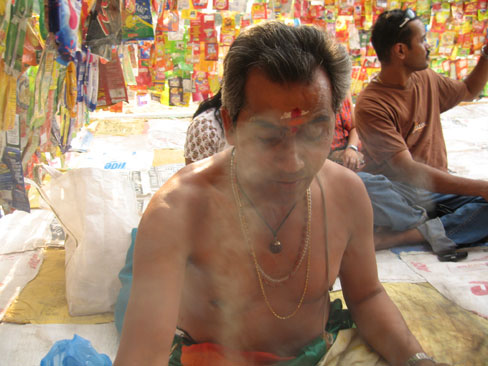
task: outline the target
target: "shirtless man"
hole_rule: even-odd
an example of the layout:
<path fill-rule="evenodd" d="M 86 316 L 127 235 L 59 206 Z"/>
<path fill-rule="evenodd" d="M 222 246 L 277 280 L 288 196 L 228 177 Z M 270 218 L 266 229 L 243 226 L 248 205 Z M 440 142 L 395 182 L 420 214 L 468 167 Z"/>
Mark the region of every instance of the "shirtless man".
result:
<path fill-rule="evenodd" d="M 256 365 L 262 359 L 278 361 L 296 357 L 302 349 L 315 340 L 321 340 L 331 307 L 327 291 L 340 275 L 345 300 L 361 335 L 370 346 L 392 365 L 436 365 L 429 360 L 378 280 L 373 239 L 372 211 L 366 190 L 358 176 L 352 171 L 326 159 L 334 132 L 335 114 L 348 90 L 350 79 L 350 63 L 347 53 L 316 28 L 304 26 L 295 28 L 274 21 L 253 27 L 241 33 L 231 47 L 224 63 L 222 116 L 227 139 L 232 148 L 184 167 L 158 191 L 145 212 L 139 227 L 135 248 L 134 279 L 118 352 L 114 365 L 152 366 L 169 365 Z M 176 327 L 185 331 L 183 336 L 174 337 Z"/>

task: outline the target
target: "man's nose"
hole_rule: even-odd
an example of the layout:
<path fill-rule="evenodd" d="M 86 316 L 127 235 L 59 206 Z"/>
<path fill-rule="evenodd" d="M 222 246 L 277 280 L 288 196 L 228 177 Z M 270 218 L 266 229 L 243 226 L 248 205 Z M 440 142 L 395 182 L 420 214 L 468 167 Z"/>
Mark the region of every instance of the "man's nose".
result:
<path fill-rule="evenodd" d="M 288 173 L 294 173 L 298 172 L 304 168 L 304 164 L 302 148 L 301 144 L 298 140 L 296 135 L 288 135 L 282 142 L 279 151 L 279 155 L 277 159 L 279 164 L 282 171 Z"/>

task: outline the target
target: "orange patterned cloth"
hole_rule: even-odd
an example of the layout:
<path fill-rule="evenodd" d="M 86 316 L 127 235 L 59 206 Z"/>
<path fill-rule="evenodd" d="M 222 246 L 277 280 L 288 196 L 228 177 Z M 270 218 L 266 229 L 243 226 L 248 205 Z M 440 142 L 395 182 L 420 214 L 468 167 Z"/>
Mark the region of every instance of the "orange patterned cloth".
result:
<path fill-rule="evenodd" d="M 195 344 L 182 347 L 181 362 L 182 366 L 260 366 L 266 366 L 275 364 L 281 361 L 285 361 L 293 359 L 295 357 L 282 357 L 266 352 L 237 352 L 233 353 L 219 345 L 206 342 L 208 343 Z"/>

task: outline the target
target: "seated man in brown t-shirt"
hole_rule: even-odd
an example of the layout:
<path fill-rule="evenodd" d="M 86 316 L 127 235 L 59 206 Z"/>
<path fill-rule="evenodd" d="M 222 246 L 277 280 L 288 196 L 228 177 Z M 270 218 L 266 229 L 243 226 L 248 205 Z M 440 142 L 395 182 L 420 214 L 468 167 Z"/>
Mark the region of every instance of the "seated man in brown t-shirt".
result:
<path fill-rule="evenodd" d="M 381 71 L 358 97 L 356 108 L 356 123 L 363 146 L 366 166 L 360 175 L 365 183 L 373 204 L 375 225 L 379 232 L 375 236 L 377 249 L 403 244 L 427 241 L 432 245 L 434 251 L 441 254 L 451 253 L 459 246 L 477 243 L 488 238 L 488 182 L 455 176 L 447 172 L 447 154 L 439 115 L 461 102 L 471 100 L 478 96 L 488 79 L 488 45 L 484 46 L 477 65 L 464 81 L 456 81 L 438 74 L 428 68 L 430 48 L 426 40 L 425 26 L 411 9 L 385 11 L 380 15 L 372 30 L 372 44 L 381 63 Z"/>

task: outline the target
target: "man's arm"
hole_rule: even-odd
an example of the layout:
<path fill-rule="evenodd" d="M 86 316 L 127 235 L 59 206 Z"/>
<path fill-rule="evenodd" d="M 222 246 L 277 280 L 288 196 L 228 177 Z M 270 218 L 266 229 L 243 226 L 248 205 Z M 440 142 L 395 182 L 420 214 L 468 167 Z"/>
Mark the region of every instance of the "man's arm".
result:
<path fill-rule="evenodd" d="M 167 365 L 171 346 L 177 322 L 181 291 L 183 286 L 186 263 L 188 255 L 188 243 L 185 239 L 185 233 L 180 230 L 182 221 L 181 212 L 176 212 L 168 197 L 158 192 L 149 205 L 140 223 L 135 246 L 133 272 L 133 283 L 124 322 L 120 344 L 114 366 L 154 366 Z"/>
<path fill-rule="evenodd" d="M 470 74 L 466 78 L 464 81 L 467 86 L 467 91 L 463 99 L 465 101 L 470 101 L 478 97 L 480 93 L 483 89 L 485 85 L 488 80 L 488 59 L 481 55 L 477 64 Z M 485 54 L 488 54 L 488 40 L 482 50 L 484 50 Z"/>
<path fill-rule="evenodd" d="M 405 183 L 431 191 L 440 193 L 476 196 L 480 196 L 487 200 L 488 198 L 488 182 L 482 180 L 478 180 L 460 177 L 448 173 L 419 162 L 415 161 L 408 150 L 404 150 L 394 155 L 387 163 L 398 179 Z"/>
<path fill-rule="evenodd" d="M 354 204 L 350 211 L 354 217 L 351 236 L 341 263 L 340 276 L 344 297 L 360 333 L 369 345 L 389 362 L 392 366 L 405 366 L 408 359 L 418 352 L 423 352 L 422 348 L 407 326 L 402 316 L 396 306 L 388 296 L 378 279 L 373 236 L 373 229 L 372 208 L 366 191 L 361 182 L 356 181 L 351 185 L 351 200 Z M 425 361 L 425 365 L 433 365 L 431 361 Z M 419 362 L 419 366 L 424 364 Z"/>

